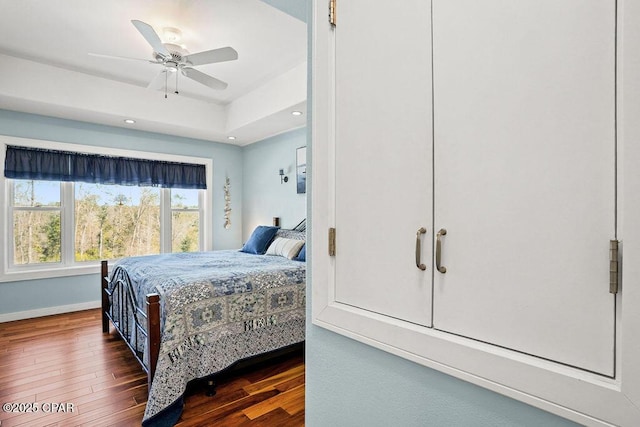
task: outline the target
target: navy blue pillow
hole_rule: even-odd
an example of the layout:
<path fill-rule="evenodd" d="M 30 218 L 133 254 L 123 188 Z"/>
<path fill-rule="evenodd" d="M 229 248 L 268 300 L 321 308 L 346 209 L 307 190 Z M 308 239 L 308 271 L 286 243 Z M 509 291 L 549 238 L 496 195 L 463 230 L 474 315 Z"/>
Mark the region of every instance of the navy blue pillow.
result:
<path fill-rule="evenodd" d="M 251 236 L 240 251 L 242 252 L 254 254 L 264 254 L 279 228 L 274 226 L 261 226 L 256 227 Z"/>
<path fill-rule="evenodd" d="M 300 251 L 295 259 L 298 261 L 306 261 L 306 244 L 305 244 Z"/>

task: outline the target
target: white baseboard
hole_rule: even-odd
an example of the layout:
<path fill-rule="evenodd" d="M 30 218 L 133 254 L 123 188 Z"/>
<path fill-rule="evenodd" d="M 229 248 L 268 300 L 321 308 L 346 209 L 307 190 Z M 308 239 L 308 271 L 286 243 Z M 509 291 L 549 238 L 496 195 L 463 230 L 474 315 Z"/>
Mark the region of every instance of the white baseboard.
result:
<path fill-rule="evenodd" d="M 19 320 L 66 313 L 91 309 L 97 308 L 101 307 L 101 300 L 82 303 L 59 306 L 49 307 L 12 313 L 0 314 L 0 323 Z"/>

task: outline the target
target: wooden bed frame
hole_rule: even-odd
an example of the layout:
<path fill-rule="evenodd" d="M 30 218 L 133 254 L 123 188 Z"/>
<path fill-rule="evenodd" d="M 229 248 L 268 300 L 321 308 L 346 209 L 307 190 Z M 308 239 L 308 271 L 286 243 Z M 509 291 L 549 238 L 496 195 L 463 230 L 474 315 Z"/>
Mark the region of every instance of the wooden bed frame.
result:
<path fill-rule="evenodd" d="M 121 282 L 115 284 L 114 290 L 110 290 L 110 280 L 108 270 L 108 261 L 104 260 L 101 264 L 102 328 L 103 333 L 109 333 L 109 320 L 130 349 L 147 374 L 148 384 L 150 389 L 155 372 L 160 348 L 160 296 L 155 293 L 146 295 L 145 312 L 136 306 L 132 297 L 130 288 Z M 144 362 L 144 357 L 142 353 L 136 350 L 130 341 L 131 337 L 127 335 L 127 329 L 120 326 L 128 324 L 131 314 L 135 322 L 135 329 L 145 336 L 149 353 L 149 367 Z M 116 288 L 121 309 L 116 314 L 112 310 L 112 297 Z M 142 326 L 137 320 L 139 314 L 146 321 Z M 132 313 L 128 310 L 136 310 Z"/>
<path fill-rule="evenodd" d="M 160 328 L 160 297 L 157 293 L 146 294 L 144 311 L 135 305 L 131 289 L 123 282 L 114 283 L 114 288 L 110 290 L 111 279 L 109 278 L 108 261 L 104 260 L 101 264 L 101 282 L 100 286 L 102 298 L 102 333 L 109 333 L 110 329 L 109 322 L 113 324 L 114 328 L 125 342 L 146 373 L 149 390 L 155 373 L 159 355 L 161 333 Z M 215 395 L 215 383 L 213 379 L 216 375 L 266 362 L 292 352 L 304 352 L 304 340 L 303 342 L 238 361 L 229 367 L 202 380 L 206 380 L 206 395 L 211 396 Z M 144 362 L 144 355 L 135 349 L 136 345 L 132 344 L 127 332 L 128 321 L 132 315 L 135 323 L 135 330 L 139 331 L 145 338 L 149 355 L 149 362 L 148 367 Z M 121 309 L 114 313 L 112 301 L 114 290 L 118 290 L 118 304 Z M 144 325 L 138 322 L 138 315 L 144 319 Z"/>

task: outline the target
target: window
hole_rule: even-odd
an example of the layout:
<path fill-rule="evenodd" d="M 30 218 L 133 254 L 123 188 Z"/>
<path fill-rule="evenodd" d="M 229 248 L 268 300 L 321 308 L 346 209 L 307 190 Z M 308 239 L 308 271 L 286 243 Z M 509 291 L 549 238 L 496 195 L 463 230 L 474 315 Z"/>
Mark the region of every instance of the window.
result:
<path fill-rule="evenodd" d="M 175 189 L 171 195 L 171 224 L 172 234 L 171 244 L 172 252 L 191 252 L 199 249 L 199 234 L 200 214 L 199 209 L 198 194 L 196 190 L 186 189 Z"/>
<path fill-rule="evenodd" d="M 40 263 L 59 263 L 61 259 L 61 219 L 62 215 L 60 186 L 57 182 L 26 180 L 15 181 L 13 188 L 13 213 L 12 218 L 13 228 L 12 232 L 13 238 L 13 263 L 17 265 Z"/>
<path fill-rule="evenodd" d="M 102 164 L 94 168 L 94 161 L 105 162 L 110 157 L 95 153 L 95 148 L 68 144 L 46 143 L 47 149 L 32 151 L 50 151 L 50 147 L 74 150 L 63 153 L 70 158 L 57 158 L 37 162 L 38 177 L 2 177 L 1 192 L 7 208 L 0 213 L 0 217 L 6 217 L 6 231 L 0 238 L 0 242 L 6 249 L 0 281 L 81 274 L 94 271 L 100 260 L 172 252 L 189 252 L 211 249 L 211 239 L 204 236 L 210 228 L 207 201 L 211 199 L 211 160 L 120 150 L 113 150 L 114 156 L 122 156 L 133 161 L 127 172 L 142 163 L 142 173 L 129 174 L 144 185 L 122 185 L 102 182 L 113 180 L 113 167 Z M 162 188 L 181 174 L 171 170 L 169 174 L 155 171 L 147 173 L 144 169 L 156 161 L 161 168 L 174 167 L 176 158 L 187 166 L 204 165 L 207 173 L 207 188 Z M 6 169 L 13 161 L 4 159 L 9 157 L 6 146 L 1 146 L 0 160 L 5 164 L 5 175 L 12 175 Z M 45 143 L 28 140 L 25 146 L 16 148 L 42 148 Z M 75 179 L 72 168 L 79 164 L 76 170 L 82 176 L 92 175 L 89 179 Z M 42 171 L 49 167 L 46 162 L 54 164 L 54 173 L 48 175 Z M 148 175 L 162 183 L 153 185 L 143 180 Z M 72 171 L 67 177 L 67 165 Z M 193 172 L 188 169 L 184 175 L 189 175 Z"/>

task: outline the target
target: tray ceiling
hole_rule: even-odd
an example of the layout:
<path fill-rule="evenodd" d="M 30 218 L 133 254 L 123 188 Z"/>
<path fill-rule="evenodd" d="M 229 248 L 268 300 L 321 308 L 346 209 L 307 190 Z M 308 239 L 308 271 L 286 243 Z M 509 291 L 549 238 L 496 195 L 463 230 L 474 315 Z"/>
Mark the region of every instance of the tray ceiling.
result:
<path fill-rule="evenodd" d="M 3 76 L 0 80 L 0 108 L 194 138 L 244 145 L 305 125 L 306 111 L 306 88 L 307 30 L 304 22 L 259 0 L 62 0 L 0 0 L 0 67 Z M 163 28 L 172 27 L 182 30 L 181 43 L 191 54 L 231 45 L 238 53 L 238 60 L 197 66 L 197 70 L 229 83 L 226 90 L 214 90 L 178 75 L 179 94 L 175 94 L 175 74 L 168 74 L 166 87 L 163 75 L 158 78 L 161 66 L 147 62 L 90 56 L 91 53 L 152 60 L 153 49 L 130 22 L 134 19 L 148 23 L 163 38 Z M 290 115 L 293 110 L 304 111 L 302 116 Z M 137 122 L 131 125 L 124 123 L 127 117 Z"/>

